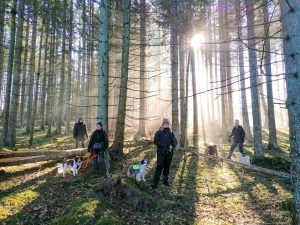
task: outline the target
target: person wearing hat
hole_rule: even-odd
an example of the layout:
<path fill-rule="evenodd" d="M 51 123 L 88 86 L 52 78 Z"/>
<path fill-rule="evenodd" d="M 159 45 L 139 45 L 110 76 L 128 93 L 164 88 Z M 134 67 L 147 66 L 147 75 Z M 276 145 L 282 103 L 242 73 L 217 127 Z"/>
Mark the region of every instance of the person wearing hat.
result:
<path fill-rule="evenodd" d="M 108 172 L 108 168 L 107 151 L 106 153 L 108 146 L 108 137 L 106 133 L 102 128 L 102 123 L 98 122 L 96 126 L 96 130 L 92 133 L 89 143 L 88 148 L 88 152 L 92 153 L 93 165 L 93 173 L 95 174 L 99 172 L 99 171 L 106 176 L 107 176 Z"/>
<path fill-rule="evenodd" d="M 158 183 L 160 179 L 162 172 L 163 174 L 163 184 L 166 186 L 170 186 L 169 179 L 169 172 L 172 159 L 173 155 L 173 151 L 177 145 L 177 140 L 175 136 L 171 130 L 170 131 L 169 120 L 165 117 L 162 122 L 162 126 L 161 127 L 156 133 L 154 139 L 154 143 L 157 147 L 157 164 L 154 176 L 154 178 L 152 186 L 153 189 L 157 188 Z"/>
<path fill-rule="evenodd" d="M 73 137 L 76 141 L 76 148 L 78 148 L 79 143 L 81 144 L 82 148 L 85 148 L 85 143 L 84 145 L 85 138 L 88 138 L 88 135 L 86 126 L 82 118 L 79 118 L 78 122 L 76 123 L 75 123 L 73 131 Z"/>

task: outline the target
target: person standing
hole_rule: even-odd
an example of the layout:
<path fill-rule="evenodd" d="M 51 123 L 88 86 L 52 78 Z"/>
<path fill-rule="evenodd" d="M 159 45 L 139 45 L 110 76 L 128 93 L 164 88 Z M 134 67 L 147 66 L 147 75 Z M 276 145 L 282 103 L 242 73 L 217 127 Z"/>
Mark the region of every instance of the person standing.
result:
<path fill-rule="evenodd" d="M 173 155 L 173 152 L 177 145 L 177 140 L 175 136 L 171 130 L 169 126 L 169 121 L 167 118 L 163 118 L 161 129 L 157 131 L 154 138 L 154 143 L 157 147 L 157 164 L 154 176 L 153 184 L 150 186 L 154 189 L 158 187 L 157 186 L 161 176 L 161 173 L 163 173 L 163 184 L 166 186 L 170 186 L 169 179 L 169 172 L 172 159 Z"/>
<path fill-rule="evenodd" d="M 88 148 L 88 152 L 90 152 L 92 156 L 93 169 L 93 173 L 95 174 L 99 173 L 99 169 L 101 173 L 101 174 L 106 176 L 108 175 L 109 167 L 109 163 L 107 150 L 108 146 L 108 137 L 106 133 L 102 128 L 102 123 L 98 122 L 96 126 L 96 130 L 92 133 L 89 143 Z"/>
<path fill-rule="evenodd" d="M 80 142 L 83 149 L 84 147 L 85 149 L 85 143 L 84 145 L 85 138 L 88 138 L 88 135 L 86 126 L 82 118 L 79 118 L 78 122 L 76 123 L 75 123 L 73 131 L 73 137 L 76 141 L 76 147 L 77 149 Z"/>
<path fill-rule="evenodd" d="M 230 159 L 236 146 L 238 145 L 239 146 L 239 150 L 242 155 L 243 153 L 243 149 L 245 134 L 245 132 L 242 126 L 240 125 L 239 124 L 239 120 L 235 120 L 235 124 L 233 128 L 230 136 L 229 137 L 229 143 L 231 140 L 232 135 L 234 138 L 234 139 L 229 152 L 228 159 Z"/>

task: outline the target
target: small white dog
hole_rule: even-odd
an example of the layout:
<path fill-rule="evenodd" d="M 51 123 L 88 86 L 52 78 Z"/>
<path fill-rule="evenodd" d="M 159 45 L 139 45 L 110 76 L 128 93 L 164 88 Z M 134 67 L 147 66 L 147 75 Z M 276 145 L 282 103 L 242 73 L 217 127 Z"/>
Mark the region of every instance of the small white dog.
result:
<path fill-rule="evenodd" d="M 72 170 L 73 174 L 73 176 L 76 176 L 78 173 L 79 169 L 80 169 L 83 162 L 83 157 L 76 156 L 74 159 L 70 159 L 64 160 L 62 164 L 59 166 L 58 171 L 59 174 L 63 174 L 63 177 L 65 177 L 65 174 L 67 170 Z"/>
<path fill-rule="evenodd" d="M 138 181 L 145 181 L 146 171 L 147 166 L 148 162 L 148 160 L 147 159 L 143 159 L 142 161 L 137 164 L 132 164 L 128 169 L 127 173 L 128 177 L 136 176 L 135 177 L 135 179 Z"/>
<path fill-rule="evenodd" d="M 243 157 L 243 155 L 239 152 L 236 153 L 236 154 L 238 158 L 240 163 L 246 164 L 250 165 L 250 156 L 248 155 Z"/>

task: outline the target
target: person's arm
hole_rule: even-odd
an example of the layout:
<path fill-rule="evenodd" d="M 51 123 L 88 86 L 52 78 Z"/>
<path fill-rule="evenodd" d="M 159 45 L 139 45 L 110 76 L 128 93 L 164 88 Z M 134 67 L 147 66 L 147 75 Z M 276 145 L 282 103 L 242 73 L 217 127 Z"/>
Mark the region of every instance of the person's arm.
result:
<path fill-rule="evenodd" d="M 73 138 L 76 139 L 77 135 L 77 124 L 75 124 L 73 130 Z"/>
<path fill-rule="evenodd" d="M 84 123 L 84 131 L 87 138 L 88 138 L 88 134 L 86 125 Z"/>
<path fill-rule="evenodd" d="M 172 133 L 172 147 L 173 149 L 176 148 L 176 147 L 178 143 L 176 138 L 173 132 Z"/>
<path fill-rule="evenodd" d="M 244 141 L 245 136 L 245 132 L 242 126 L 241 127 L 242 137 L 242 141 Z"/>
<path fill-rule="evenodd" d="M 164 147 L 166 146 L 162 143 L 160 141 L 159 131 L 157 131 L 154 138 L 154 144 L 158 147 Z"/>
<path fill-rule="evenodd" d="M 88 146 L 88 152 L 90 152 L 92 147 L 94 137 L 94 133 L 93 132 L 90 138 L 90 140 Z"/>
<path fill-rule="evenodd" d="M 104 130 L 104 145 L 105 151 L 108 147 L 108 142 L 109 144 L 108 137 L 108 136 L 106 132 Z"/>
<path fill-rule="evenodd" d="M 231 137 L 235 135 L 233 135 L 234 128 L 233 127 L 231 134 L 229 136 L 229 142 L 231 142 Z"/>

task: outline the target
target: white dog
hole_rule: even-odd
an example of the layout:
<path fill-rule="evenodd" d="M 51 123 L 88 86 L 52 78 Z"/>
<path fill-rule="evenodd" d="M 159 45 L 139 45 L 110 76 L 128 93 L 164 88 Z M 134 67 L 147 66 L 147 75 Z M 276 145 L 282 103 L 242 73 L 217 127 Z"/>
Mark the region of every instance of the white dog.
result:
<path fill-rule="evenodd" d="M 243 156 L 240 152 L 237 152 L 236 154 L 238 158 L 240 163 L 246 164 L 250 165 L 250 157 L 248 155 L 244 157 Z"/>
<path fill-rule="evenodd" d="M 128 169 L 127 173 L 128 177 L 136 176 L 135 177 L 135 179 L 138 181 L 145 181 L 146 171 L 147 166 L 148 162 L 148 160 L 147 159 L 143 159 L 142 161 L 137 164 L 132 164 Z"/>
<path fill-rule="evenodd" d="M 63 163 L 59 166 L 58 171 L 59 174 L 63 174 L 63 177 L 65 177 L 65 174 L 67 170 L 72 170 L 73 174 L 73 176 L 76 176 L 78 173 L 79 169 L 80 169 L 83 162 L 83 157 L 82 157 L 77 156 L 73 159 L 64 160 Z"/>

